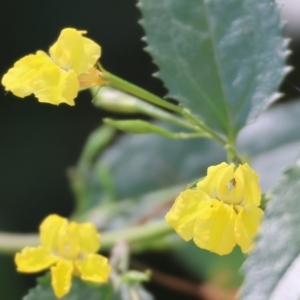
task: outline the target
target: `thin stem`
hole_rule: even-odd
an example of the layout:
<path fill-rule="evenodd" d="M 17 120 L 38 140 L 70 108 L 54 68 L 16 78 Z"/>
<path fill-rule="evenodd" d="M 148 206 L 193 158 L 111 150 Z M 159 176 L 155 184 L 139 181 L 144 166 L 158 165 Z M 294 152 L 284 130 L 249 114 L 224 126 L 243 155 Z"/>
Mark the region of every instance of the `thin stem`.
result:
<path fill-rule="evenodd" d="M 105 74 L 105 78 L 109 83 L 109 85 L 118 89 L 133 95 L 137 97 L 148 101 L 159 106 L 169 109 L 186 117 L 186 118 L 191 124 L 195 125 L 202 130 L 206 132 L 224 146 L 225 146 L 229 143 L 224 139 L 217 134 L 212 130 L 207 127 L 204 123 L 190 113 L 187 109 L 181 108 L 181 107 L 168 102 L 155 95 L 120 78 L 108 72 L 99 64 L 100 70 Z"/>
<path fill-rule="evenodd" d="M 179 116 L 174 114 L 172 114 L 148 103 L 144 102 L 143 105 L 140 105 L 139 110 L 139 112 L 143 113 L 150 116 L 167 122 L 172 123 L 181 127 L 196 131 L 200 131 L 198 127 L 187 122 Z"/>
<path fill-rule="evenodd" d="M 227 151 L 227 159 L 229 163 L 233 163 L 237 166 L 242 163 L 242 159 L 240 158 L 239 154 L 236 149 L 236 143 L 235 139 L 232 139 L 231 143 L 228 143 L 225 147 L 225 148 Z"/>
<path fill-rule="evenodd" d="M 116 88 L 133 95 L 157 105 L 178 113 L 181 113 L 182 109 L 176 105 L 173 104 L 164 100 L 157 96 L 141 88 L 122 79 L 106 71 L 104 71 L 106 80 L 109 81 L 109 85 Z M 102 66 L 101 69 L 103 70 Z"/>
<path fill-rule="evenodd" d="M 180 114 L 185 117 L 188 122 L 193 126 L 193 125 L 199 128 L 201 131 L 206 133 L 205 137 L 210 137 L 214 139 L 224 146 L 232 149 L 232 153 L 236 152 L 233 146 L 232 139 L 230 137 L 230 143 L 225 139 L 205 125 L 205 124 L 191 113 L 188 109 L 178 106 L 166 101 L 155 95 L 143 89 L 120 78 L 108 72 L 100 65 L 99 66 L 100 70 L 104 73 L 105 78 L 109 83 L 109 85 L 120 90 L 128 93 L 154 104 Z M 175 120 L 173 118 L 172 122 L 176 121 L 178 125 L 184 126 L 183 121 L 179 119 Z M 235 157 L 238 159 L 238 156 Z"/>
<path fill-rule="evenodd" d="M 145 242 L 149 240 L 158 239 L 168 235 L 175 231 L 163 220 L 159 221 L 152 222 L 144 225 L 123 230 L 113 231 L 106 232 L 102 234 L 101 244 L 101 248 L 106 250 L 112 248 L 118 240 L 124 240 L 129 243 L 132 244 L 139 242 Z"/>
<path fill-rule="evenodd" d="M 187 139 L 201 137 L 211 138 L 211 136 L 207 133 L 199 132 L 201 133 L 190 133 L 178 132 L 180 133 L 175 133 L 173 134 L 174 138 L 183 139 Z"/>
<path fill-rule="evenodd" d="M 101 236 L 101 250 L 108 250 L 112 248 L 118 241 L 122 240 L 134 245 L 136 243 L 141 243 L 161 238 L 170 234 L 174 231 L 164 220 L 152 222 L 141 226 L 128 228 L 129 229 L 103 232 Z M 36 246 L 40 244 L 38 234 L 28 234 L 10 233 L 0 232 L 0 253 L 8 253 L 6 254 L 14 253 L 18 251 L 27 246 Z"/>
<path fill-rule="evenodd" d="M 136 97 L 110 87 L 102 87 L 100 91 L 94 87 L 90 89 L 94 96 L 94 100 L 92 103 L 97 107 L 106 109 L 113 112 L 122 113 L 141 113 L 167 122 L 172 123 L 181 127 L 187 128 L 194 131 L 199 131 L 198 127 L 189 123 L 180 115 L 169 112 L 159 107 L 148 102 L 142 100 Z"/>
<path fill-rule="evenodd" d="M 224 139 L 217 134 L 212 130 L 206 126 L 203 122 L 190 113 L 187 109 L 183 109 L 182 112 L 183 114 L 186 118 L 188 120 L 193 124 L 200 128 L 204 131 L 208 133 L 212 137 L 224 146 L 225 146 L 228 144 L 227 140 Z"/>
<path fill-rule="evenodd" d="M 8 254 L 16 252 L 20 250 L 26 246 L 32 247 L 33 246 L 37 246 L 39 243 L 39 236 L 36 234 L 28 234 L 12 233 L 0 232 L 0 253 L 4 253 Z"/>

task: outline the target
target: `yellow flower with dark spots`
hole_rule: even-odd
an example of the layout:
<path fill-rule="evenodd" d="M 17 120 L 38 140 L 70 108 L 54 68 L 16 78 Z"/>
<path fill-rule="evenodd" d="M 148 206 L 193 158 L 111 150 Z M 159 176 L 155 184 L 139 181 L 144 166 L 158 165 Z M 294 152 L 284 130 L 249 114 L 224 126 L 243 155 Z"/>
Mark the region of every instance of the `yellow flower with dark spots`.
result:
<path fill-rule="evenodd" d="M 184 240 L 188 241 L 192 239 L 198 247 L 212 251 L 220 255 L 228 254 L 232 251 L 236 244 L 239 245 L 244 253 L 249 252 L 253 246 L 253 240 L 256 235 L 263 215 L 263 211 L 259 207 L 261 199 L 261 191 L 258 183 L 259 177 L 248 164 L 239 165 L 236 169 L 233 164 L 222 163 L 216 166 L 209 167 L 207 175 L 204 179 L 198 182 L 196 189 L 189 189 L 181 193 L 166 216 L 166 220 Z"/>
<path fill-rule="evenodd" d="M 71 28 L 67 28 L 62 30 L 58 39 L 49 49 L 50 57 L 44 51 L 38 51 L 34 54 L 27 55 L 16 62 L 13 67 L 3 76 L 2 81 L 6 91 L 10 91 L 17 96 L 23 98 L 33 93 L 37 97 L 39 102 L 44 102 L 56 105 L 63 103 L 74 105 L 74 100 L 81 89 L 87 88 L 93 86 L 101 86 L 107 84 L 103 78 L 103 73 L 96 68 L 95 66 L 101 55 L 101 49 L 99 45 L 90 39 L 83 36 L 87 31 L 81 31 Z"/>
<path fill-rule="evenodd" d="M 56 297 L 60 298 L 67 294 L 70 290 L 72 281 L 72 275 L 80 276 L 83 280 L 96 283 L 102 283 L 107 282 L 111 269 L 108 263 L 108 259 L 95 253 L 99 250 L 100 244 L 100 236 L 92 223 L 86 223 L 78 224 L 74 222 L 69 223 L 66 219 L 56 215 L 50 215 L 40 224 L 40 234 L 41 246 L 37 247 L 25 247 L 21 252 L 16 254 L 15 261 L 18 271 L 28 273 L 38 272 L 51 267 L 52 280 L 52 284 Z"/>

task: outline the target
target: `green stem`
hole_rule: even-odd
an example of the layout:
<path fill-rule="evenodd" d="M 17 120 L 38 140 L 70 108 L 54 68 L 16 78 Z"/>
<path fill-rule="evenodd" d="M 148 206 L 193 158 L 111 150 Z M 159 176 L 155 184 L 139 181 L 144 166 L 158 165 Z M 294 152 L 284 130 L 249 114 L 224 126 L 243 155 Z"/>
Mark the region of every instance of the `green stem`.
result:
<path fill-rule="evenodd" d="M 105 74 L 105 78 L 109 83 L 109 85 L 120 90 L 128 93 L 157 105 L 171 110 L 182 115 L 193 125 L 195 125 L 203 131 L 207 132 L 210 136 L 216 140 L 224 146 L 228 145 L 228 141 L 220 136 L 215 132 L 209 128 L 200 120 L 192 114 L 191 114 L 189 110 L 173 104 L 164 100 L 157 96 L 153 95 L 153 94 L 122 79 L 108 72 L 100 65 L 99 66 L 100 70 Z"/>
<path fill-rule="evenodd" d="M 192 124 L 188 123 L 178 115 L 174 115 L 150 104 L 145 102 L 141 106 L 140 104 L 139 111 L 140 112 L 150 116 L 167 122 L 172 123 L 181 127 L 196 131 L 199 131 L 199 128 Z"/>
<path fill-rule="evenodd" d="M 164 100 L 157 96 L 141 88 L 122 79 L 106 71 L 105 72 L 101 66 L 101 70 L 104 71 L 105 75 L 106 75 L 105 79 L 109 81 L 109 85 L 120 90 L 128 93 L 133 95 L 137 97 L 148 101 L 152 103 L 170 110 L 178 113 L 182 113 L 182 109 L 176 105 L 173 104 Z"/>
<path fill-rule="evenodd" d="M 205 131 L 223 145 L 227 145 L 227 141 L 223 139 L 213 131 L 204 125 L 205 124 L 195 117 L 187 110 L 166 101 L 152 94 L 147 91 L 128 82 L 104 70 L 101 65 L 101 68 L 104 72 L 111 86 L 121 90 L 129 93 L 135 96 L 148 101 L 159 106 L 169 109 L 175 112 L 183 115 L 193 124 L 200 128 L 200 129 Z"/>
<path fill-rule="evenodd" d="M 172 133 L 172 136 L 170 135 L 171 138 L 180 139 L 188 139 L 202 137 L 211 138 L 211 136 L 207 133 L 199 132 L 201 133 L 190 133 L 181 132 L 177 133 Z"/>
<path fill-rule="evenodd" d="M 159 221 L 152 222 L 141 226 L 128 228 L 128 229 L 104 232 L 101 235 L 101 250 L 108 250 L 112 248 L 118 241 L 123 240 L 133 245 L 133 247 L 135 243 L 140 243 L 161 238 L 170 234 L 174 231 L 163 219 Z M 23 248 L 27 246 L 32 247 L 36 246 L 40 244 L 38 234 L 26 234 L 10 233 L 0 232 L 0 253 L 4 253 L 9 254 L 19 251 Z"/>
<path fill-rule="evenodd" d="M 236 149 L 236 141 L 235 139 L 231 139 L 231 142 L 228 143 L 225 147 L 225 148 L 227 151 L 227 159 L 229 163 L 233 163 L 237 166 L 242 163 L 243 163 L 241 158 L 240 158 L 239 154 Z"/>
<path fill-rule="evenodd" d="M 39 243 L 39 236 L 36 234 L 28 234 L 10 233 L 0 232 L 0 253 L 4 253 L 8 254 L 16 252 L 27 246 L 31 247 L 32 246 L 37 246 Z"/>
<path fill-rule="evenodd" d="M 206 126 L 203 122 L 189 112 L 189 110 L 185 109 L 183 109 L 182 112 L 183 114 L 186 118 L 188 120 L 199 128 L 206 132 L 213 138 L 218 141 L 218 142 L 224 146 L 228 145 L 228 141 L 224 139 L 217 134 L 212 130 Z"/>
<path fill-rule="evenodd" d="M 92 102 L 96 107 L 119 113 L 141 113 L 176 125 L 182 127 L 195 131 L 199 131 L 199 128 L 187 122 L 182 116 L 177 114 L 171 113 L 161 108 L 127 93 L 118 90 L 118 95 L 115 88 L 109 87 L 102 87 L 100 91 L 94 87 L 90 89 L 93 95 L 94 93 L 94 101 Z"/>

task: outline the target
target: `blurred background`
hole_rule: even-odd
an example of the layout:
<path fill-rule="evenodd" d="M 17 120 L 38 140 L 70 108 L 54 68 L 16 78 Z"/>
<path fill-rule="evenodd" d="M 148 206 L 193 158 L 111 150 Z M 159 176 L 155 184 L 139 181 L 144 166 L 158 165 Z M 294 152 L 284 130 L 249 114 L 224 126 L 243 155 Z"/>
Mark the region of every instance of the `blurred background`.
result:
<path fill-rule="evenodd" d="M 92 97 L 88 91 L 80 93 L 74 108 L 63 104 L 58 107 L 46 104 L 40 104 L 33 96 L 22 99 L 5 92 L 2 87 L 0 94 L 0 231 L 35 232 L 41 220 L 47 215 L 54 212 L 66 216 L 70 215 L 74 207 L 73 200 L 66 174 L 67 169 L 75 164 L 86 139 L 90 132 L 101 124 L 101 119 L 109 114 L 95 108 L 91 103 Z M 167 92 L 161 82 L 151 75 L 157 70 L 150 57 L 143 49 L 146 44 L 140 40 L 144 34 L 138 22 L 141 16 L 134 0 L 88 0 L 40 1 L 36 0 L 22 1 L 10 1 L 2 2 L 0 24 L 1 24 L 0 71 L 1 76 L 20 58 L 39 49 L 46 51 L 56 39 L 62 28 L 71 27 L 88 30 L 88 36 L 102 46 L 102 64 L 107 70 L 156 94 L 162 96 Z M 294 68 L 280 88 L 284 95 L 280 101 L 288 101 L 299 97 L 299 91 L 293 85 L 300 87 L 300 45 L 299 41 L 300 25 L 300 6 L 297 1 L 288 0 L 283 8 L 283 17 L 289 20 L 284 33 L 293 39 L 290 45 L 292 53 L 288 61 Z M 0 299 L 11 300 L 20 299 L 34 283 L 34 276 L 17 274 L 11 256 L 0 256 Z M 139 258 L 167 273 L 190 277 L 166 253 L 156 254 L 148 253 Z M 158 299 L 174 296 L 165 289 L 151 283 L 150 288 Z M 179 299 L 193 299 L 183 295 Z"/>

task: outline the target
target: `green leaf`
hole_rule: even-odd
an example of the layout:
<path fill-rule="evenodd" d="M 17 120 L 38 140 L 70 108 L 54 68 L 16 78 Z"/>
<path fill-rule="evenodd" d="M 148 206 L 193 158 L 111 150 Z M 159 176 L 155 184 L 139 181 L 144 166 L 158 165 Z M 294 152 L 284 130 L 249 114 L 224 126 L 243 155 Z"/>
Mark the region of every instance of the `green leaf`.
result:
<path fill-rule="evenodd" d="M 153 300 L 153 296 L 145 290 L 141 284 L 132 284 L 124 283 L 119 286 L 114 290 L 113 286 L 110 283 L 98 285 L 98 284 L 87 283 L 83 281 L 77 277 L 73 277 L 71 291 L 62 299 L 67 300 L 137 300 L 135 299 L 144 300 Z M 54 294 L 53 289 L 51 285 L 51 280 L 50 273 L 46 275 L 38 278 L 38 285 L 34 288 L 29 291 L 28 295 L 23 298 L 23 300 L 57 300 L 57 298 Z"/>
<path fill-rule="evenodd" d="M 300 298 L 299 278 L 300 274 L 300 237 L 299 233 L 300 223 L 299 213 L 300 209 L 300 162 L 298 159 L 296 163 L 286 170 L 283 178 L 271 192 L 272 197 L 267 206 L 266 215 L 260 232 L 255 251 L 249 256 L 244 266 L 245 274 L 245 282 L 242 291 L 242 299 L 246 300 L 250 299 L 261 300 L 268 299 L 275 300 L 288 299 L 295 300 Z"/>
<path fill-rule="evenodd" d="M 113 291 L 113 287 L 109 284 L 100 284 L 102 285 L 89 284 L 74 276 L 72 283 L 71 291 L 62 299 L 67 300 L 100 300 L 98 299 L 105 300 L 112 300 Z M 49 274 L 45 275 L 45 276 L 38 278 L 38 285 L 34 288 L 29 291 L 28 295 L 23 298 L 23 300 L 57 300 L 57 298 L 54 294 L 53 289 L 51 285 L 51 278 Z"/>
<path fill-rule="evenodd" d="M 164 82 L 169 91 L 167 97 L 175 99 L 205 121 L 208 126 L 233 138 L 244 125 L 255 118 L 271 103 L 280 95 L 274 92 L 288 70 L 284 63 L 288 52 L 286 51 L 287 41 L 282 38 L 281 34 L 282 26 L 280 22 L 278 9 L 273 1 L 250 0 L 246 1 L 234 0 L 225 1 L 213 0 L 140 0 L 139 4 L 143 17 L 141 23 L 146 32 L 147 50 L 152 55 L 160 70 L 158 75 Z"/>

